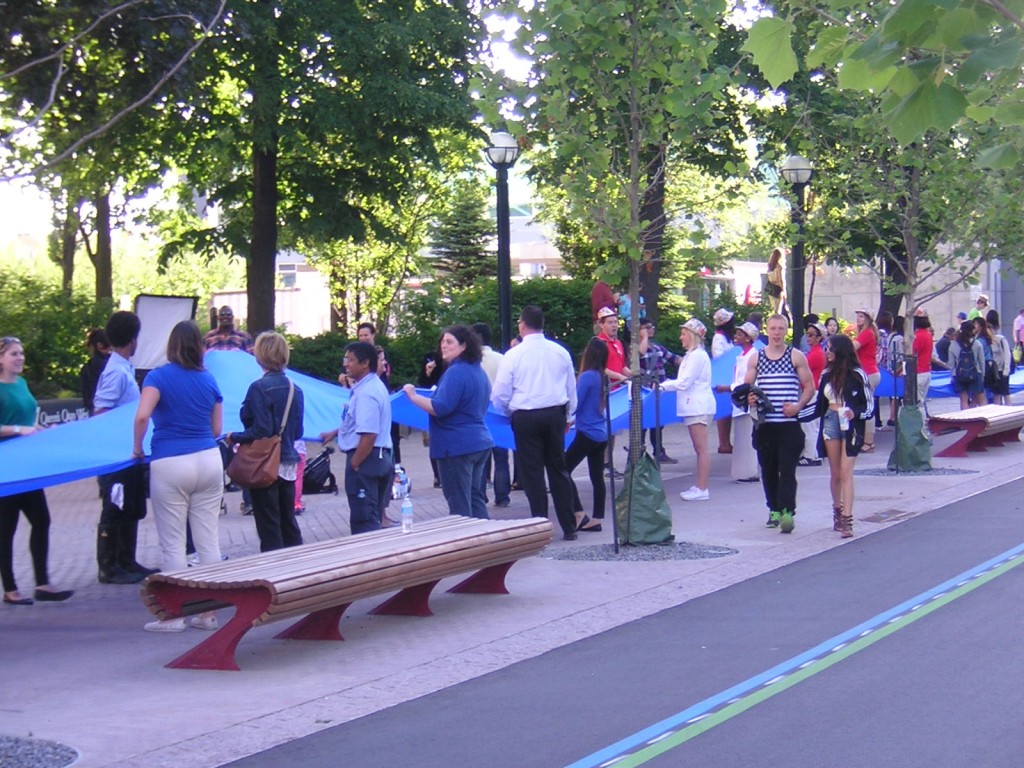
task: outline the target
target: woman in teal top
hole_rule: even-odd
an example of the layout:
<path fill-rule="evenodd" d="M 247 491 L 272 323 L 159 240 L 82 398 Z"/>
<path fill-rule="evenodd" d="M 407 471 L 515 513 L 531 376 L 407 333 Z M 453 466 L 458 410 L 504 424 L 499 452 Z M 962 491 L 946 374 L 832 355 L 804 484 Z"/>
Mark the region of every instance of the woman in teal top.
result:
<path fill-rule="evenodd" d="M 50 517 L 45 493 L 41 489 L 0 497 L 0 577 L 4 589 L 3 603 L 15 605 L 31 605 L 34 601 L 21 595 L 16 584 L 13 566 L 13 544 L 20 514 L 24 513 L 31 526 L 29 542 L 36 584 L 34 599 L 42 602 L 67 600 L 74 592 L 56 590 L 50 585 L 47 567 Z M 37 404 L 21 375 L 25 361 L 24 351 L 20 340 L 14 337 L 2 337 L 0 341 L 0 438 L 5 440 L 32 434 L 36 429 Z"/>

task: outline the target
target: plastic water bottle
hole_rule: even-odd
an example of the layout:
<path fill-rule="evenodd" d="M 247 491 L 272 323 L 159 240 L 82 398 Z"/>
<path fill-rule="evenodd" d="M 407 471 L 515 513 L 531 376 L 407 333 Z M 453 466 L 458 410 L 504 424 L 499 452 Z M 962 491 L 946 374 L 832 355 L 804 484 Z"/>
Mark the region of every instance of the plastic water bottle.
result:
<path fill-rule="evenodd" d="M 406 496 L 403 500 L 401 506 L 401 515 L 402 533 L 411 533 L 413 530 L 413 525 L 414 517 L 413 504 L 410 497 Z"/>

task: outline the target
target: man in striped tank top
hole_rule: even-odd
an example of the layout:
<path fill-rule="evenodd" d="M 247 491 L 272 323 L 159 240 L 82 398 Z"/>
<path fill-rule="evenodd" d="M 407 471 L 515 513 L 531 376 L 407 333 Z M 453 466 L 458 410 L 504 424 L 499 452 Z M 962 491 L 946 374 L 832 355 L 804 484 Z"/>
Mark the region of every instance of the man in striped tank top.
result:
<path fill-rule="evenodd" d="M 779 527 L 784 534 L 793 531 L 797 491 L 796 470 L 804 441 L 803 431 L 797 417 L 799 413 L 815 396 L 813 379 L 804 354 L 786 344 L 785 337 L 790 324 L 784 316 L 776 314 L 767 320 L 768 345 L 750 358 L 744 383 L 759 386 L 773 407 L 761 416 L 755 435 L 755 441 L 769 516 L 767 527 Z M 748 402 L 751 407 L 757 406 L 756 396 L 751 394 Z"/>

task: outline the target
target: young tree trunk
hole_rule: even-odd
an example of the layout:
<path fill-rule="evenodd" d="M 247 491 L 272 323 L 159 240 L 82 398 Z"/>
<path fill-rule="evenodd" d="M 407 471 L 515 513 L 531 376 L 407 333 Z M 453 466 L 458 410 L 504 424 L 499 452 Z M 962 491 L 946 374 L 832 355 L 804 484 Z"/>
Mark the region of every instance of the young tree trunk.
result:
<path fill-rule="evenodd" d="M 665 145 L 650 148 L 650 158 L 648 166 L 648 181 L 641 209 L 641 219 L 650 223 L 644 236 L 643 258 L 639 275 L 639 290 L 645 301 L 644 305 L 648 318 L 657 324 L 660 293 L 660 277 L 662 272 L 665 223 Z M 632 296 L 632 300 L 637 303 L 637 312 L 639 312 L 638 297 Z"/>

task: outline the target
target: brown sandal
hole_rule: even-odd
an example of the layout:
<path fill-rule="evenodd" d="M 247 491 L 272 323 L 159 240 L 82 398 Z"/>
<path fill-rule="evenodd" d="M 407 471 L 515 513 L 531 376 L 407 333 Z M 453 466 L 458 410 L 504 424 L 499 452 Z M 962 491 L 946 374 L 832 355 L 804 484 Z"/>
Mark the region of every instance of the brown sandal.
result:
<path fill-rule="evenodd" d="M 853 537 L 853 519 L 852 515 L 842 515 L 840 523 L 840 530 L 841 538 L 845 539 Z"/>
<path fill-rule="evenodd" d="M 843 506 L 842 505 L 838 506 L 833 506 L 833 530 L 837 532 L 841 531 L 841 521 L 843 513 Z"/>

